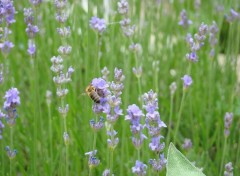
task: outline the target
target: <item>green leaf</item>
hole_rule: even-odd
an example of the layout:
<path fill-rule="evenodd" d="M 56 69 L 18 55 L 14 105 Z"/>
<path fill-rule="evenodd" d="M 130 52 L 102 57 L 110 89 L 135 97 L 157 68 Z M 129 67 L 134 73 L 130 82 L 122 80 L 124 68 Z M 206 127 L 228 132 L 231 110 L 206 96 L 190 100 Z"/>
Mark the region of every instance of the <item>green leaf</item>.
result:
<path fill-rule="evenodd" d="M 173 143 L 171 143 L 168 150 L 167 167 L 167 176 L 205 176 L 200 169 L 196 167 L 175 147 Z"/>

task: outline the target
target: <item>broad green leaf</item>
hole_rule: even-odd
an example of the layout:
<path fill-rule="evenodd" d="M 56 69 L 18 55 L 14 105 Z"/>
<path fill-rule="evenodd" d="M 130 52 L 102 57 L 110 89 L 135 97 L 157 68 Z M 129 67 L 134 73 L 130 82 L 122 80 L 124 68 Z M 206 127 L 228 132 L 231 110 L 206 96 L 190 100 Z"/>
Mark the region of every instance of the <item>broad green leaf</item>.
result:
<path fill-rule="evenodd" d="M 200 169 L 196 168 L 178 149 L 171 143 L 168 150 L 167 167 L 167 176 L 205 176 Z"/>

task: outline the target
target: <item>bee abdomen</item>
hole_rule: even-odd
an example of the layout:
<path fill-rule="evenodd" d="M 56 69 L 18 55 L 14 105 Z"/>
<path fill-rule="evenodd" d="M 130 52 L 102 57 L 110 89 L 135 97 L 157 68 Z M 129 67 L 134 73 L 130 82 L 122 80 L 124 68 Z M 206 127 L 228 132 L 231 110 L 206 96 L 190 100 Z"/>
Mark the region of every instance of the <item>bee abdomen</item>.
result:
<path fill-rule="evenodd" d="M 99 95 L 95 92 L 91 92 L 90 95 L 91 99 L 96 103 L 100 103 L 100 99 Z"/>

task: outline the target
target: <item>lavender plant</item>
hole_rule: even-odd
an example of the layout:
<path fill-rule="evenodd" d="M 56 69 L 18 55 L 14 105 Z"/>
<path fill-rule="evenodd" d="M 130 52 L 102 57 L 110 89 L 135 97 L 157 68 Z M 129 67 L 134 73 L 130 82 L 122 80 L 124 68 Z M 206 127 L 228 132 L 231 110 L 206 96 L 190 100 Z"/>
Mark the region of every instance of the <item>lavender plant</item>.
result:
<path fill-rule="evenodd" d="M 4 97 L 5 101 L 3 107 L 3 108 L 6 112 L 6 114 L 5 115 L 1 114 L 1 116 L 4 116 L 7 123 L 10 129 L 10 135 L 9 133 L 10 139 L 10 146 L 6 146 L 6 148 L 7 154 L 10 160 L 10 175 L 12 175 L 14 166 L 13 167 L 12 159 L 16 157 L 17 151 L 16 149 L 12 149 L 14 148 L 13 143 L 13 136 L 14 138 L 13 129 L 14 125 L 15 127 L 17 117 L 18 117 L 17 111 L 16 107 L 20 105 L 20 101 L 19 92 L 17 88 L 12 88 L 7 91 L 6 92 Z"/>
<path fill-rule="evenodd" d="M 220 172 L 220 174 L 222 174 L 223 166 L 226 152 L 227 146 L 228 148 L 227 140 L 230 134 L 230 129 L 233 119 L 233 113 L 229 112 L 226 112 L 225 116 L 224 117 L 224 143 L 222 157 Z"/>
<path fill-rule="evenodd" d="M 143 130 L 145 126 L 141 124 L 141 117 L 145 116 L 144 115 L 143 113 L 137 105 L 133 104 L 134 105 L 129 105 L 127 111 L 127 115 L 125 116 L 125 120 L 129 120 L 131 125 L 130 127 L 132 134 L 132 142 L 134 146 L 137 150 L 137 159 L 136 164 L 132 169 L 132 173 L 134 173 L 138 175 L 145 175 L 146 173 L 146 165 L 141 162 L 140 155 L 140 150 L 144 140 L 148 138 L 143 134 Z"/>
<path fill-rule="evenodd" d="M 178 131 L 181 119 L 181 115 L 184 102 L 186 94 L 186 92 L 191 84 L 193 83 L 191 76 L 187 75 L 185 75 L 181 78 L 183 81 L 183 93 L 180 105 L 180 108 L 178 114 L 176 127 L 175 128 L 174 137 L 173 141 L 176 142 L 177 136 Z"/>
<path fill-rule="evenodd" d="M 118 144 L 120 138 L 116 137 L 117 132 L 114 129 L 114 125 L 121 115 L 123 115 L 122 112 L 122 108 L 121 110 L 120 106 L 122 102 L 120 95 L 121 96 L 124 86 L 123 82 L 125 78 L 121 69 L 115 68 L 114 73 L 114 81 L 110 82 L 109 85 L 109 89 L 106 97 L 107 101 L 105 108 L 104 106 L 104 111 L 103 111 L 106 115 L 107 131 L 107 135 L 110 137 L 107 139 L 108 145 L 108 147 L 110 151 L 110 162 L 109 160 L 110 166 L 109 164 L 110 176 L 113 172 L 113 153 Z M 106 76 L 105 74 L 105 76 L 103 75 L 105 78 Z"/>
<path fill-rule="evenodd" d="M 232 162 L 230 162 L 226 164 L 225 167 L 224 176 L 233 176 L 233 169 Z M 220 174 L 221 174 L 221 173 L 220 172 Z"/>
<path fill-rule="evenodd" d="M 151 90 L 149 92 L 144 94 L 143 97 L 143 107 L 146 111 L 146 117 L 145 121 L 149 136 L 151 137 L 151 142 L 149 143 L 149 147 L 151 151 L 155 153 L 156 158 L 152 159 L 149 160 L 149 164 L 151 165 L 153 170 L 157 172 L 161 171 L 165 166 L 167 162 L 168 161 L 164 158 L 164 154 L 160 154 L 163 150 L 165 146 L 164 142 L 161 143 L 161 141 L 164 137 L 161 134 L 161 129 L 167 127 L 165 123 L 160 119 L 160 115 L 158 111 L 158 103 L 157 94 Z"/>
<path fill-rule="evenodd" d="M 178 24 L 184 28 L 187 29 L 189 26 L 190 25 L 192 24 L 192 21 L 188 19 L 188 17 L 185 9 L 183 9 L 180 14 L 180 17 L 181 19 Z"/>
<path fill-rule="evenodd" d="M 55 19 L 59 23 L 61 27 L 57 28 L 57 31 L 63 43 L 62 44 L 58 49 L 59 56 L 53 56 L 51 59 L 52 64 L 51 69 L 55 74 L 53 78 L 53 82 L 56 84 L 57 88 L 56 95 L 60 98 L 61 102 L 61 104 L 58 108 L 58 110 L 60 114 L 63 119 L 63 139 L 65 146 L 65 153 L 64 151 L 65 159 L 65 174 L 69 176 L 69 153 L 68 146 L 70 141 L 69 130 L 68 132 L 67 121 L 67 114 L 69 110 L 69 105 L 65 102 L 65 98 L 69 91 L 67 87 L 66 88 L 67 83 L 71 82 L 72 81 L 71 77 L 74 70 L 72 66 L 69 66 L 66 71 L 65 68 L 66 70 L 67 60 L 66 62 L 67 57 L 71 52 L 72 47 L 67 43 L 67 39 L 70 35 L 70 27 L 68 26 L 64 26 L 68 18 L 68 16 L 66 12 L 67 10 L 67 5 L 68 1 L 66 0 L 63 1 L 59 0 L 55 0 L 54 5 L 56 9 Z"/>
<path fill-rule="evenodd" d="M 86 152 L 85 155 L 86 155 L 90 158 L 88 160 L 89 172 L 89 176 L 93 175 L 92 174 L 92 169 L 98 166 L 100 162 L 100 160 L 96 158 L 97 151 L 96 146 L 97 136 L 97 132 L 101 130 L 104 126 L 104 120 L 102 116 L 100 115 L 104 112 L 106 105 L 107 107 L 107 92 L 108 94 L 107 87 L 108 87 L 107 83 L 104 79 L 100 78 L 94 78 L 91 83 L 90 86 L 93 86 L 95 90 L 90 90 L 92 91 L 87 93 L 89 93 L 89 96 L 98 96 L 95 98 L 99 98 L 101 100 L 98 102 L 94 102 L 92 109 L 95 114 L 95 120 L 93 119 L 90 120 L 90 125 L 93 130 L 94 134 L 93 141 L 93 147 L 92 151 Z"/>
<path fill-rule="evenodd" d="M 217 35 L 217 34 L 219 30 L 217 25 L 215 21 L 213 21 L 211 26 L 209 28 L 209 42 L 211 49 L 210 53 L 210 57 L 213 58 L 215 54 L 215 48 L 218 42 Z"/>
<path fill-rule="evenodd" d="M 12 0 L 1 0 L 0 3 L 0 23 L 1 27 L 0 34 L 0 48 L 2 53 L 4 57 L 4 60 L 1 60 L 2 63 L 3 61 L 6 72 L 6 76 L 8 74 L 9 66 L 9 59 L 7 59 L 8 56 L 10 51 L 14 46 L 14 44 L 9 40 L 9 36 L 12 32 L 10 28 L 12 24 L 16 22 L 15 17 L 15 13 L 16 13 L 14 5 Z M 2 81 L 4 77 L 4 74 L 2 74 Z M 2 69 L 1 71 L 3 71 Z"/>

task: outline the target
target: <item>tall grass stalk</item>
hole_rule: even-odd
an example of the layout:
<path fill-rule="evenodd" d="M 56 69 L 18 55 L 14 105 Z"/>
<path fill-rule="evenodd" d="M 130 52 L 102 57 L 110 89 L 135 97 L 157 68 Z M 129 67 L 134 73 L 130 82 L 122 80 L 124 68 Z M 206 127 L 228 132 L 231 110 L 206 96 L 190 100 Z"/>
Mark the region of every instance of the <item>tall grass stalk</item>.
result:
<path fill-rule="evenodd" d="M 222 176 L 223 174 L 224 161 L 227 147 L 227 137 L 224 137 L 224 143 L 222 155 L 221 160 L 221 164 L 220 169 L 219 176 Z"/>
<path fill-rule="evenodd" d="M 181 119 L 182 112 L 184 104 L 186 94 L 186 90 L 183 89 L 183 92 L 180 105 L 180 108 L 178 112 L 177 121 L 176 128 L 175 126 L 174 139 L 173 140 L 176 145 L 177 136 L 178 132 Z"/>

